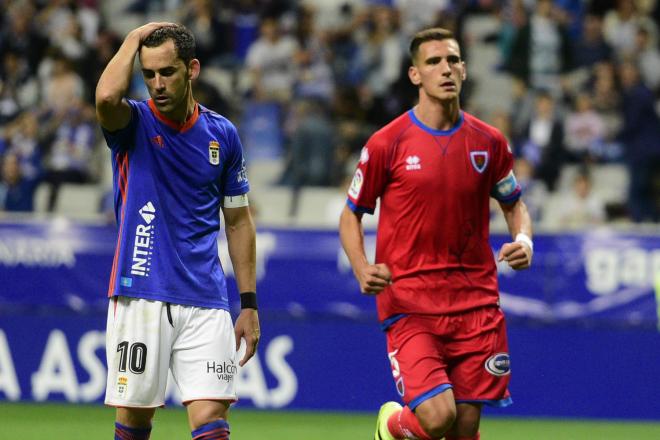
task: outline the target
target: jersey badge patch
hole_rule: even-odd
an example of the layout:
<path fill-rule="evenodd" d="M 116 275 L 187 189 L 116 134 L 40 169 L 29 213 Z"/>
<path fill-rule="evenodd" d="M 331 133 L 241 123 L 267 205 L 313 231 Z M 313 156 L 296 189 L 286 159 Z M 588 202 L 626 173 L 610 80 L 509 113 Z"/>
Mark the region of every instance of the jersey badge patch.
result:
<path fill-rule="evenodd" d="M 213 140 L 209 142 L 209 162 L 213 165 L 219 165 L 220 161 L 220 156 L 219 151 L 220 147 L 219 142 Z"/>
<path fill-rule="evenodd" d="M 470 151 L 470 157 L 472 165 L 478 173 L 482 173 L 486 168 L 488 164 L 489 154 L 488 156 L 488 151 Z"/>

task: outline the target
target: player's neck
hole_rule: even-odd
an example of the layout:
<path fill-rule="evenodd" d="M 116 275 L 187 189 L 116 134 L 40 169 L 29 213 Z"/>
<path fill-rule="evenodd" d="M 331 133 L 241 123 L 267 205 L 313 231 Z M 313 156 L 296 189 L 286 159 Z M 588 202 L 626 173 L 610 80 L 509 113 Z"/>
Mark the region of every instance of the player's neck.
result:
<path fill-rule="evenodd" d="M 458 100 L 444 101 L 433 101 L 421 99 L 419 104 L 413 108 L 416 117 L 425 125 L 431 128 L 444 131 L 449 130 L 455 126 L 460 116 L 460 108 Z"/>
<path fill-rule="evenodd" d="M 193 90 L 189 89 L 187 95 L 185 108 L 183 106 L 171 115 L 165 115 L 174 122 L 183 125 L 193 115 L 195 111 L 196 103 L 192 95 L 192 91 Z"/>

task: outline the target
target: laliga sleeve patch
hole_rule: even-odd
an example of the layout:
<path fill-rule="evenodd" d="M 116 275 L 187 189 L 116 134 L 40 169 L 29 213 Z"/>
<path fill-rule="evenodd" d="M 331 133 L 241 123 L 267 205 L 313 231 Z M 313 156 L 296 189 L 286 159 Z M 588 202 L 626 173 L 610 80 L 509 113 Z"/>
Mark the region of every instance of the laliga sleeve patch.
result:
<path fill-rule="evenodd" d="M 501 352 L 494 355 L 487 359 L 484 365 L 485 369 L 492 375 L 497 376 L 505 376 L 510 374 L 510 358 L 508 353 Z"/>
<path fill-rule="evenodd" d="M 363 174 L 361 169 L 357 169 L 354 176 L 348 191 L 348 195 L 353 199 L 357 199 L 360 193 L 363 183 Z"/>

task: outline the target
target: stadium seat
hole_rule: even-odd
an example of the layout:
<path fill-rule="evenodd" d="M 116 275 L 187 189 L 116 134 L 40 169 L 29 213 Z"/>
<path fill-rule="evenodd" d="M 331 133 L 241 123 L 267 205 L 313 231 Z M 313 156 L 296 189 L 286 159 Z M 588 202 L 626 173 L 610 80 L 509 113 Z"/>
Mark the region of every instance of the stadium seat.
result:
<path fill-rule="evenodd" d="M 61 186 L 54 212 L 60 214 L 75 218 L 86 218 L 98 215 L 100 200 L 102 192 L 98 185 L 90 184 L 84 185 L 66 184 Z"/>

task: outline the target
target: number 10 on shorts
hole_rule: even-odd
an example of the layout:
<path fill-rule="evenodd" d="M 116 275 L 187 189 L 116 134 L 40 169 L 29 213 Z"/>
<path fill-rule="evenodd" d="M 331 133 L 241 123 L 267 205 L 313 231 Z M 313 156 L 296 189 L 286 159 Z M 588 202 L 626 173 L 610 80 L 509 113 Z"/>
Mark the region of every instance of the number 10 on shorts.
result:
<path fill-rule="evenodd" d="M 121 341 L 117 347 L 117 352 L 120 353 L 119 366 L 118 372 L 126 372 L 127 364 L 131 373 L 137 374 L 141 374 L 145 371 L 147 352 L 147 346 L 143 343 L 139 342 L 131 344 L 129 348 L 129 341 Z"/>

